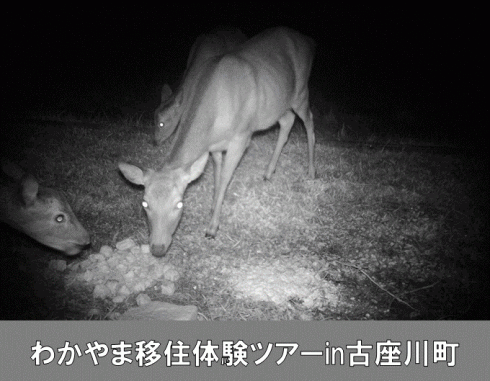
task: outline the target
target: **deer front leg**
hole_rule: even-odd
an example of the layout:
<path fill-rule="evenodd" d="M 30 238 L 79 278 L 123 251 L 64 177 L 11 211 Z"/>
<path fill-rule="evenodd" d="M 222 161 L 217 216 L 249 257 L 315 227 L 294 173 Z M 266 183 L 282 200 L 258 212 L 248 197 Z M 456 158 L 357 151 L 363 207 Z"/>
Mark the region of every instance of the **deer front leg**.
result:
<path fill-rule="evenodd" d="M 221 173 L 219 186 L 217 195 L 215 195 L 216 199 L 212 217 L 209 225 L 206 231 L 206 237 L 215 238 L 219 224 L 219 218 L 224 197 L 227 187 L 229 184 L 232 176 L 242 156 L 250 141 L 251 134 L 246 134 L 248 135 L 236 137 L 229 143 L 226 155 Z"/>
<path fill-rule="evenodd" d="M 313 119 L 311 111 L 308 109 L 305 119 L 303 120 L 307 134 L 308 145 L 309 155 L 309 165 L 308 174 L 311 179 L 315 179 L 314 155 L 315 138 Z"/>
<path fill-rule="evenodd" d="M 212 206 L 211 210 L 211 214 L 213 214 L 215 209 L 216 209 L 216 205 L 218 192 L 221 176 L 222 164 L 222 153 L 223 152 L 220 151 L 216 152 L 212 152 L 211 154 L 213 159 L 214 167 L 214 193 Z"/>

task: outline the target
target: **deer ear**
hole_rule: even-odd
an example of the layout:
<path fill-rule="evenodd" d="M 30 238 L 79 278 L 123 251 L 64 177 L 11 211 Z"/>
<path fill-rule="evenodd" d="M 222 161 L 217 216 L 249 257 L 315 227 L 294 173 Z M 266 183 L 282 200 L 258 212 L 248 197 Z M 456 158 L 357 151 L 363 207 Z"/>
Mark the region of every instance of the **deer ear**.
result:
<path fill-rule="evenodd" d="M 136 166 L 124 163 L 119 163 L 118 165 L 119 169 L 124 176 L 127 180 L 134 184 L 140 185 L 144 185 L 144 174 L 143 170 Z"/>
<path fill-rule="evenodd" d="M 189 183 L 193 181 L 199 177 L 202 173 L 207 162 L 208 156 L 209 158 L 209 154 L 210 153 L 206 152 L 187 169 L 184 174 L 184 178 L 187 183 Z"/>
<path fill-rule="evenodd" d="M 171 97 L 172 93 L 172 91 L 169 85 L 168 84 L 164 84 L 162 89 L 161 96 L 161 102 L 164 103 Z"/>
<path fill-rule="evenodd" d="M 183 99 L 183 91 L 179 91 L 175 97 L 175 100 L 174 100 L 178 107 L 180 107 L 182 105 Z"/>
<path fill-rule="evenodd" d="M 33 204 L 38 194 L 39 185 L 35 178 L 31 174 L 27 174 L 22 178 L 21 182 L 21 186 L 22 198 L 26 206 Z"/>

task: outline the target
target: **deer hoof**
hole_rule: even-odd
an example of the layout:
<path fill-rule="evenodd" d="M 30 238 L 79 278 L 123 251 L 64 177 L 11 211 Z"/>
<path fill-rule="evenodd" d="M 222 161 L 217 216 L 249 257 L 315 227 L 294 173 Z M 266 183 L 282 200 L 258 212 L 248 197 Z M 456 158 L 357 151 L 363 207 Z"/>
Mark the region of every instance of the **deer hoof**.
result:
<path fill-rule="evenodd" d="M 211 234 L 207 232 L 205 234 L 205 238 L 210 239 L 215 239 L 215 235 Z"/>

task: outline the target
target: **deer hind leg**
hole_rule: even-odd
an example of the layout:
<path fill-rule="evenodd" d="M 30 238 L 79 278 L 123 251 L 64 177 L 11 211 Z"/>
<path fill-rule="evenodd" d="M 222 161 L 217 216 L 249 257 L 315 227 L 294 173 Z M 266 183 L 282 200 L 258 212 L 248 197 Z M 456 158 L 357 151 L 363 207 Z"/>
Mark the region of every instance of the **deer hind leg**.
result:
<path fill-rule="evenodd" d="M 227 187 L 236 168 L 242 156 L 250 141 L 251 135 L 245 135 L 233 139 L 229 144 L 222 169 L 217 194 L 215 191 L 215 197 L 214 208 L 211 220 L 206 232 L 206 237 L 215 237 L 219 224 L 219 218 L 224 197 Z"/>
<path fill-rule="evenodd" d="M 309 177 L 313 179 L 315 178 L 314 155 L 315 136 L 314 132 L 314 128 L 313 117 L 309 104 L 308 96 L 306 96 L 300 106 L 294 109 L 297 114 L 302 120 L 306 130 L 307 134 L 308 145 L 309 157 L 309 164 L 308 173 Z"/>
<path fill-rule="evenodd" d="M 267 169 L 264 175 L 264 180 L 270 180 L 272 174 L 275 170 L 279 157 L 283 147 L 287 141 L 289 136 L 290 131 L 294 123 L 295 118 L 295 114 L 289 109 L 278 121 L 280 125 L 280 130 L 278 139 L 275 150 L 272 157 Z"/>
<path fill-rule="evenodd" d="M 222 154 L 221 150 L 216 152 L 212 152 L 211 154 L 213 159 L 214 165 L 214 193 L 211 214 L 213 214 L 216 207 L 219 186 L 221 177 L 222 163 Z"/>

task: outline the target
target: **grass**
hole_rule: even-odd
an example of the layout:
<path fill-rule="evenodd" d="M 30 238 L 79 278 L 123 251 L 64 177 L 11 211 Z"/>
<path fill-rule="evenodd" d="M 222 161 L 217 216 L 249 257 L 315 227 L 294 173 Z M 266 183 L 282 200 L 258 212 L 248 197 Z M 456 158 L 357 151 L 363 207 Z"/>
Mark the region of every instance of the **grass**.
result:
<path fill-rule="evenodd" d="M 317 131 L 316 159 L 317 179 L 307 179 L 307 144 L 304 129 L 295 126 L 270 182 L 264 182 L 262 177 L 275 145 L 278 129 L 256 134 L 236 171 L 226 194 L 216 240 L 204 238 L 204 230 L 209 222 L 213 187 L 213 167 L 210 160 L 203 175 L 188 187 L 185 196 L 185 211 L 166 258 L 184 273 L 172 298 L 148 292 L 152 299 L 198 306 L 200 320 L 247 320 L 474 319 L 489 319 L 484 309 L 489 291 L 485 270 L 488 266 L 488 207 L 486 196 L 488 185 L 488 165 L 476 155 L 439 154 L 389 151 L 382 148 L 336 147 Z M 12 126 L 4 152 L 18 163 L 36 174 L 43 184 L 63 190 L 81 222 L 92 235 L 92 247 L 82 257 L 130 236 L 140 244 L 148 241 L 148 230 L 141 204 L 143 190 L 124 181 L 117 168 L 117 162 L 124 161 L 155 169 L 162 165 L 169 143 L 157 148 L 152 145 L 152 129 L 138 117 L 130 123 L 82 123 L 28 122 Z M 119 306 L 93 299 L 90 289 L 72 289 L 46 267 L 48 260 L 61 257 L 20 236 L 7 242 L 17 260 L 21 251 L 26 274 L 47 290 L 40 298 L 43 306 L 25 317 L 33 319 L 89 319 L 95 308 L 103 318 L 135 305 L 135 295 Z M 301 298 L 293 297 L 281 304 L 243 297 L 230 283 L 230 274 L 240 274 L 240 270 L 268 268 L 275 263 L 284 264 L 286 279 L 300 269 L 328 283 L 335 292 L 336 303 L 329 303 L 328 294 L 308 307 Z M 273 287 L 275 279 L 268 279 L 267 287 Z M 30 298 L 28 304 L 38 306 L 38 301 Z M 28 298 L 31 289 L 18 294 Z M 66 258 L 69 263 L 81 258 Z M 24 287 L 20 281 L 14 287 Z"/>

